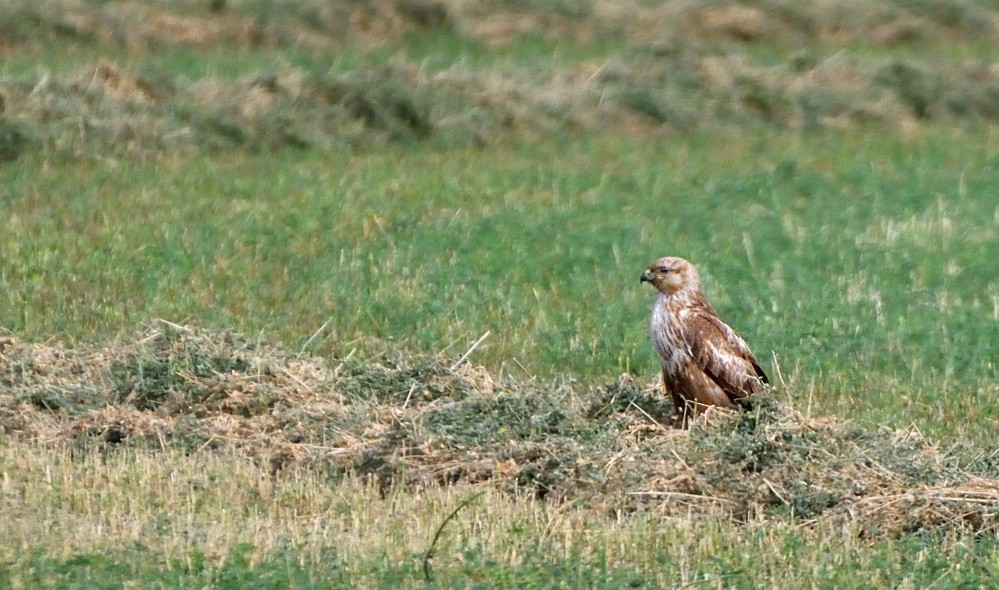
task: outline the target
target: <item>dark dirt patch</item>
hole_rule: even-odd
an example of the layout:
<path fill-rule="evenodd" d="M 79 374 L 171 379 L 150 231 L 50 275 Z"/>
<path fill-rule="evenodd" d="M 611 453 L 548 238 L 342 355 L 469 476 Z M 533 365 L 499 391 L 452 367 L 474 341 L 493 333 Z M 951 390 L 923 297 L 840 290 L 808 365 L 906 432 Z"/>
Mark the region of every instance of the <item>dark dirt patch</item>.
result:
<path fill-rule="evenodd" d="M 27 343 L 8 337 L 0 341 L 0 435 L 70 449 L 75 453 L 108 452 L 116 448 L 180 448 L 193 453 L 224 447 L 237 449 L 279 474 L 289 469 L 319 469 L 335 477 L 350 475 L 375 478 L 382 486 L 414 489 L 439 485 L 487 485 L 534 494 L 539 500 L 583 502 L 611 514 L 641 511 L 664 515 L 726 515 L 734 519 L 791 518 L 806 524 L 823 518 L 857 521 L 865 535 L 900 535 L 924 529 L 947 528 L 994 533 L 999 527 L 999 456 L 943 449 L 914 431 L 869 430 L 841 420 L 807 418 L 768 395 L 757 398 L 742 412 L 710 414 L 685 431 L 670 427 L 669 405 L 652 390 L 641 389 L 629 375 L 599 386 L 497 378 L 478 367 L 435 356 L 397 354 L 364 361 L 314 358 L 291 354 L 228 332 L 212 332 L 156 320 L 136 338 L 106 346 L 61 347 Z"/>

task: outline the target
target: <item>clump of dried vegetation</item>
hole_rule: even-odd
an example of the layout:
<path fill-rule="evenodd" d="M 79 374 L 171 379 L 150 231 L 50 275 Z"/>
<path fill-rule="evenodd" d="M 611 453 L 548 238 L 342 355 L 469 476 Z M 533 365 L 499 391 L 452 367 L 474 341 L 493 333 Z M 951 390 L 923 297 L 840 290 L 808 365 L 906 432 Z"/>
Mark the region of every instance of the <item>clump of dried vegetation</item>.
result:
<path fill-rule="evenodd" d="M 897 535 L 939 528 L 994 534 L 999 528 L 999 455 L 954 449 L 944 450 L 914 430 L 869 429 L 837 419 L 808 417 L 766 395 L 745 412 L 710 414 L 687 431 L 670 427 L 670 406 L 652 389 L 642 389 L 629 375 L 596 387 L 572 382 L 548 383 L 493 376 L 481 367 L 436 356 L 385 355 L 372 359 L 322 359 L 288 352 L 227 331 L 209 331 L 156 320 L 139 336 L 104 346 L 63 347 L 23 342 L 13 337 L 0 338 L 0 433 L 7 439 L 70 449 L 73 454 L 116 453 L 123 449 L 184 450 L 190 453 L 237 452 L 270 469 L 275 478 L 291 470 L 316 470 L 332 478 L 356 476 L 372 479 L 385 489 L 417 490 L 437 486 L 466 485 L 533 494 L 539 501 L 580 503 L 613 516 L 641 511 L 663 516 L 722 515 L 738 521 L 775 518 L 809 524 L 833 519 L 854 521 L 865 536 Z"/>
<path fill-rule="evenodd" d="M 909 132 L 922 121 L 993 122 L 999 119 L 999 67 L 985 60 L 909 59 L 904 49 L 990 40 L 999 27 L 997 11 L 969 2 L 794 3 L 775 1 L 724 3 L 702 0 L 650 4 L 626 0 L 595 0 L 591 2 L 470 2 L 463 0 L 359 0 L 333 4 L 315 1 L 290 4 L 253 1 L 84 3 L 54 0 L 9 2 L 0 13 L 0 53 L 14 54 L 41 42 L 94 47 L 99 55 L 144 54 L 166 47 L 272 53 L 289 49 L 316 57 L 404 43 L 415 35 L 444 35 L 483 47 L 507 48 L 524 39 L 564 40 L 581 48 L 599 42 L 608 46 L 598 58 L 592 52 L 543 64 L 531 59 L 472 65 L 460 59 L 431 66 L 400 51 L 390 60 L 377 56 L 349 71 L 294 67 L 279 58 L 273 67 L 229 79 L 212 76 L 194 80 L 182 73 L 120 63 L 105 57 L 78 69 L 0 80 L 5 111 L 0 118 L 0 160 L 10 160 L 31 149 L 70 155 L 154 153 L 164 149 L 245 149 L 324 148 L 440 138 L 457 144 L 484 145 L 510 137 L 530 137 L 556 130 L 621 130 L 637 134 L 680 133 L 729 125 L 774 125 L 790 127 L 885 125 Z M 840 49 L 853 45 L 866 48 L 856 53 Z"/>

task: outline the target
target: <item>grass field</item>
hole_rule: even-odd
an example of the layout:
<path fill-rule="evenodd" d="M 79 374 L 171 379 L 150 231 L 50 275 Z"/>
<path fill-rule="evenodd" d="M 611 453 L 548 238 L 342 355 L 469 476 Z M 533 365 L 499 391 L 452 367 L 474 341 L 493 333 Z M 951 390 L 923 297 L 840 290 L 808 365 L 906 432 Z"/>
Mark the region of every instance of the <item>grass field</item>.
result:
<path fill-rule="evenodd" d="M 440 524 L 465 500 L 469 503 L 445 526 L 428 565 L 436 585 L 448 587 L 986 587 L 998 584 L 999 303 L 999 161 L 995 144 L 999 118 L 998 13 L 988 2 L 863 3 L 839 12 L 826 3 L 588 2 L 469 3 L 460 1 L 254 2 L 52 2 L 9 2 L 0 11 L 0 516 L 0 587 L 423 587 L 424 557 Z M 657 426 L 653 410 L 639 401 L 607 415 L 587 411 L 617 386 L 634 400 L 649 399 L 659 369 L 646 329 L 652 294 L 637 278 L 650 261 L 668 253 L 695 261 L 718 312 L 746 338 L 776 383 L 775 398 L 808 425 L 829 423 L 830 450 L 867 440 L 863 456 L 843 455 L 802 487 L 775 462 L 759 473 L 710 470 L 729 437 L 725 420 L 689 436 Z M 871 503 L 895 486 L 950 486 L 948 494 L 978 508 L 942 521 L 899 512 L 899 526 L 840 499 L 812 513 L 799 500 L 873 456 L 885 488 L 856 494 Z M 696 457 L 706 461 L 697 492 L 676 483 L 655 490 L 696 495 L 686 516 L 627 496 L 651 481 L 648 465 L 671 472 Z M 452 485 L 409 485 L 436 468 L 408 445 L 455 460 L 464 474 Z M 154 319 L 247 338 L 211 337 L 211 351 L 150 329 Z M 746 513 L 724 508 L 740 485 L 773 498 Z M 881 461 L 875 447 L 925 461 L 932 479 Z M 588 455 L 602 474 L 601 487 L 585 487 Z M 399 470 L 389 476 L 364 462 L 374 457 Z M 451 375 L 479 338 L 469 357 L 473 373 Z M 540 482 L 567 495 L 538 500 Z M 450 407 L 460 419 L 434 423 Z M 488 462 L 490 478 L 468 476 Z"/>

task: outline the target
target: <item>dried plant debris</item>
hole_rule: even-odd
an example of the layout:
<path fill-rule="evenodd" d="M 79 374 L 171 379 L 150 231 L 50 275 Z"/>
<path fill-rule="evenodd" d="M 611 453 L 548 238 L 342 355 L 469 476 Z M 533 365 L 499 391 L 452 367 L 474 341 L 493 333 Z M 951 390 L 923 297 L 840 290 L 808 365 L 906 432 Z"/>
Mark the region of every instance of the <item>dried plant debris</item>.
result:
<path fill-rule="evenodd" d="M 854 3 L 845 9 L 837 3 L 768 1 L 730 4 L 701 0 L 661 3 L 607 0 L 580 3 L 443 0 L 355 0 L 335 4 L 316 0 L 288 3 L 236 0 L 208 2 L 92 2 L 15 0 L 0 7 L 0 54 L 37 50 L 37 44 L 91 47 L 90 56 L 124 55 L 122 63 L 95 57 L 93 63 L 0 79 L 0 163 L 32 152 L 73 157 L 121 157 L 189 150 L 205 151 L 364 148 L 395 142 L 439 141 L 449 145 L 487 146 L 508 138 L 538 138 L 556 132 L 611 131 L 635 134 L 671 134 L 757 125 L 796 128 L 882 126 L 910 133 L 927 122 L 972 123 L 999 121 L 999 65 L 985 59 L 957 59 L 935 48 L 992 40 L 999 25 L 999 11 L 960 1 Z M 193 51 L 260 51 L 274 67 L 226 77 L 211 75 L 196 79 L 163 63 L 143 65 L 146 56 L 164 46 L 181 46 Z M 476 54 L 523 40 L 570 43 L 555 59 L 518 58 L 504 53 L 470 60 L 410 58 L 405 47 L 414 36 L 444 35 L 442 46 L 458 43 Z M 358 58 L 348 69 L 328 69 L 328 61 L 348 49 Z M 293 67 L 279 52 L 290 48 L 312 67 Z M 386 46 L 401 49 L 386 60 Z"/>
<path fill-rule="evenodd" d="M 944 450 L 914 430 L 865 429 L 844 420 L 808 418 L 770 396 L 759 397 L 741 413 L 711 412 L 686 431 L 671 427 L 669 407 L 653 390 L 643 390 L 627 375 L 601 386 L 498 378 L 480 367 L 436 356 L 395 354 L 367 360 L 315 358 L 287 352 L 228 331 L 210 331 L 156 320 L 136 337 L 107 345 L 67 347 L 23 342 L 14 337 L 0 338 L 0 432 L 6 438 L 89 453 L 106 453 L 125 448 L 176 449 L 202 454 L 223 447 L 244 453 L 279 477 L 284 470 L 317 469 L 334 478 L 353 476 L 373 478 L 383 486 L 413 490 L 440 485 L 493 486 L 555 502 L 582 502 L 611 514 L 642 512 L 666 517 L 699 514 L 743 520 L 789 517 L 806 524 L 829 519 L 857 522 L 863 535 L 898 535 L 939 527 L 994 534 L 999 528 L 999 456 Z"/>
<path fill-rule="evenodd" d="M 537 138 L 556 131 L 597 131 L 609 128 L 632 134 L 669 133 L 758 125 L 793 127 L 883 125 L 909 129 L 924 121 L 991 121 L 999 118 L 999 68 L 987 63 L 941 64 L 939 68 L 900 61 L 871 64 L 837 56 L 819 60 L 796 54 L 788 64 L 761 65 L 742 55 L 661 52 L 653 48 L 600 62 L 585 62 L 528 72 L 515 67 L 498 70 L 474 70 L 461 63 L 433 72 L 402 59 L 345 73 L 315 73 L 293 68 L 257 73 L 229 81 L 213 78 L 190 81 L 155 72 L 136 73 L 104 60 L 88 70 L 0 82 L 6 113 L 0 116 L 0 160 L 13 160 L 30 151 L 73 157 L 144 156 L 170 151 L 272 151 L 286 149 L 359 149 L 392 143 L 437 140 L 448 144 L 481 146 L 515 137 Z"/>
<path fill-rule="evenodd" d="M 0 46 L 18 47 L 41 41 L 65 40 L 133 51 L 175 45 L 207 49 L 228 46 L 245 49 L 294 47 L 305 50 L 327 51 L 361 43 L 376 44 L 397 41 L 407 35 L 454 31 L 492 45 L 513 43 L 526 36 L 561 37 L 583 42 L 607 38 L 632 44 L 672 37 L 688 42 L 709 39 L 751 44 L 799 45 L 810 42 L 860 42 L 891 46 L 940 37 L 990 40 L 997 29 L 995 11 L 986 3 L 961 0 L 937 0 L 836 3 L 812 1 L 760 0 L 749 2 L 719 2 L 715 0 L 684 0 L 662 3 L 633 0 L 590 0 L 583 2 L 540 0 L 353 0 L 332 3 L 322 0 L 275 2 L 271 0 L 212 0 L 208 2 L 154 0 L 107 3 L 70 0 L 8 0 L 0 10 Z"/>

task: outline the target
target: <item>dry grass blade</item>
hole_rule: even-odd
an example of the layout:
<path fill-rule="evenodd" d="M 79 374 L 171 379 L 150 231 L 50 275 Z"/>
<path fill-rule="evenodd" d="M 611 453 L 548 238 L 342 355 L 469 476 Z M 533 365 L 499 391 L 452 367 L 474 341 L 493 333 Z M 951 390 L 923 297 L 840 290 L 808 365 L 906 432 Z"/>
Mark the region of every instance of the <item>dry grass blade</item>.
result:
<path fill-rule="evenodd" d="M 688 432 L 670 428 L 670 404 L 626 375 L 600 386 L 496 378 L 465 360 L 485 334 L 456 362 L 441 357 L 398 354 L 365 360 L 316 358 L 287 352 L 226 331 L 214 332 L 158 320 L 132 339 L 105 346 L 80 346 L 68 349 L 5 338 L 0 345 L 0 433 L 13 439 L 73 449 L 75 453 L 108 452 L 120 446 L 208 453 L 224 447 L 268 466 L 274 475 L 293 467 L 370 478 L 383 489 L 417 490 L 461 484 L 525 493 L 546 501 L 594 503 L 613 513 L 644 511 L 663 516 L 698 515 L 736 519 L 792 518 L 805 524 L 831 518 L 858 520 L 870 535 L 901 534 L 933 526 L 994 532 L 999 526 L 999 475 L 993 461 L 949 455 L 917 431 L 870 431 L 845 421 L 809 419 L 770 396 L 757 397 L 743 413 L 716 412 L 695 421 Z"/>
<path fill-rule="evenodd" d="M 486 492 L 479 492 L 462 501 L 440 524 L 436 530 L 422 562 L 422 570 L 426 581 L 431 581 L 430 561 L 432 557 L 437 543 L 445 527 L 451 520 L 457 516 L 457 513 Z"/>
<path fill-rule="evenodd" d="M 457 369 L 491 333 L 491 331 L 487 331 L 480 336 L 460 358 L 451 365 L 450 370 L 453 371 Z"/>

